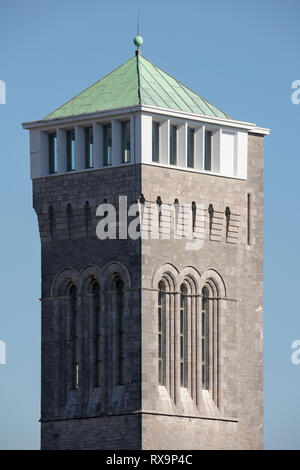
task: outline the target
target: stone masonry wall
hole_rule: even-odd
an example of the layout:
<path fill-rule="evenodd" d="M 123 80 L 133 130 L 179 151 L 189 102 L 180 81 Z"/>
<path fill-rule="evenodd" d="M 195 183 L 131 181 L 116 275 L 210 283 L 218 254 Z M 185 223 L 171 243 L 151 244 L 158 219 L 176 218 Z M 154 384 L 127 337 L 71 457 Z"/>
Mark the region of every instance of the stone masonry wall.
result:
<path fill-rule="evenodd" d="M 155 202 L 159 194 L 163 204 L 172 205 L 176 197 L 180 204 L 191 204 L 194 200 L 198 206 L 202 204 L 206 213 L 210 203 L 218 211 L 221 221 L 219 237 L 210 238 L 206 221 L 203 248 L 198 250 L 186 250 L 186 240 L 143 240 L 142 246 L 142 409 L 150 414 L 143 416 L 142 436 L 143 448 L 158 448 L 161 442 L 164 448 L 239 448 L 243 449 L 262 448 L 263 442 L 262 318 L 263 183 L 263 137 L 249 134 L 248 167 L 248 177 L 247 181 L 151 166 L 142 166 L 142 191 L 146 200 Z M 157 286 L 156 272 L 163 266 L 176 278 L 181 279 L 184 273 L 197 271 L 200 276 L 200 282 L 215 270 L 224 283 L 226 290 L 225 297 L 219 300 L 219 351 L 217 368 L 218 394 L 218 407 L 211 397 L 211 393 L 202 392 L 197 405 L 189 390 L 178 386 L 178 372 L 171 361 L 175 344 L 171 344 L 168 384 L 169 393 L 157 383 Z M 227 206 L 238 218 L 237 238 L 235 244 L 225 237 L 225 210 Z M 247 244 L 247 193 L 251 193 L 252 202 L 251 215 L 251 245 Z M 179 283 L 172 299 L 179 311 Z M 215 417 L 210 422 L 206 417 Z"/>
<path fill-rule="evenodd" d="M 38 216 L 41 239 L 42 263 L 42 393 L 41 409 L 42 429 L 42 448 L 117 448 L 138 448 L 140 431 L 136 424 L 137 418 L 122 417 L 106 419 L 96 417 L 140 410 L 140 290 L 140 240 L 99 240 L 96 236 L 96 207 L 105 201 L 118 205 L 118 195 L 127 195 L 129 203 L 135 202 L 140 192 L 140 169 L 133 166 L 119 168 L 81 172 L 44 178 L 33 181 L 34 206 Z M 116 355 L 115 346 L 116 338 L 111 335 L 116 316 L 109 302 L 110 278 L 119 266 L 125 285 L 125 372 L 124 385 L 114 385 L 115 368 L 111 358 Z M 100 283 L 102 306 L 107 318 L 103 333 L 106 343 L 105 359 L 106 363 L 103 367 L 102 386 L 96 389 L 93 377 L 93 367 L 91 350 L 92 336 L 91 298 L 87 285 L 88 276 L 94 276 Z M 71 390 L 70 366 L 71 356 L 69 300 L 62 289 L 61 283 L 67 284 L 69 278 L 78 288 L 79 348 L 79 390 Z M 71 204 L 71 218 L 65 209 Z M 86 213 L 86 202 L 91 209 Z M 94 417 L 90 420 L 82 419 L 87 417 Z M 52 214 L 48 214 L 50 205 Z"/>
<path fill-rule="evenodd" d="M 137 450 L 141 449 L 141 416 L 137 414 L 129 416 L 108 416 L 86 419 L 78 419 L 63 421 L 57 421 L 46 423 L 42 423 L 42 449 L 49 450 L 94 450 L 101 449 L 110 450 L 120 449 Z"/>
<path fill-rule="evenodd" d="M 34 207 L 38 216 L 42 251 L 42 449 L 140 449 L 262 448 L 263 440 L 262 325 L 263 169 L 263 137 L 253 134 L 249 136 L 247 181 L 149 165 L 136 165 L 79 172 L 42 178 L 33 181 Z M 214 365 L 215 384 L 212 391 L 199 391 L 189 375 L 187 388 L 179 387 L 174 360 L 168 364 L 168 382 L 166 386 L 158 385 L 157 366 L 157 278 L 165 269 L 172 272 L 179 289 L 181 280 L 188 273 L 197 276 L 200 291 L 204 281 L 214 276 L 220 284 L 217 349 Z M 178 199 L 180 206 L 195 201 L 198 208 L 195 231 L 200 237 L 204 228 L 204 246 L 197 250 L 187 249 L 186 239 L 100 240 L 96 237 L 96 207 L 105 201 L 117 205 L 119 195 L 127 195 L 129 204 L 136 202 L 142 192 L 149 207 L 160 195 L 163 205 L 161 236 L 171 218 L 174 200 Z M 90 345 L 91 324 L 90 320 L 91 302 L 87 281 L 90 275 L 100 281 L 102 305 L 108 319 L 104 329 L 106 350 L 103 386 L 94 389 Z M 115 320 L 115 314 L 110 302 L 110 278 L 119 268 L 125 280 L 125 385 L 115 386 L 113 377 L 115 373 L 112 358 L 115 353 L 115 338 L 109 335 Z M 68 332 L 70 318 L 69 301 L 63 290 L 70 280 L 78 285 L 80 324 L 80 390 L 70 390 L 69 366 L 70 348 Z M 247 193 L 251 193 L 251 244 L 247 243 Z M 173 305 L 178 312 L 179 290 L 171 293 Z M 214 207 L 214 218 L 209 231 L 209 204 Z M 226 207 L 232 212 L 226 231 Z M 195 309 L 200 307 L 200 296 L 193 300 Z M 143 229 L 149 232 L 146 220 Z M 174 343 L 168 346 L 174 351 Z"/>

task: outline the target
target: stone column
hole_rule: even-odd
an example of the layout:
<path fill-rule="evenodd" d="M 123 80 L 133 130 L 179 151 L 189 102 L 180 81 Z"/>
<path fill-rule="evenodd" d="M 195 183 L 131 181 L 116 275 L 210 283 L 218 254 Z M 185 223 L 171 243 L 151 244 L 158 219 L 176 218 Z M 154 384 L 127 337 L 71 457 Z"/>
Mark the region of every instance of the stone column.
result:
<path fill-rule="evenodd" d="M 196 325 L 197 342 L 196 355 L 196 403 L 199 409 L 200 408 L 202 395 L 201 393 L 202 387 L 202 368 L 201 363 L 202 359 L 201 338 L 201 328 L 202 306 L 202 296 L 199 295 L 196 299 L 197 310 Z"/>
<path fill-rule="evenodd" d="M 171 396 L 170 383 L 170 373 L 171 369 L 170 366 L 171 361 L 170 346 L 171 342 L 170 333 L 170 319 L 171 317 L 169 297 L 166 293 L 165 300 L 166 307 L 165 312 L 165 343 L 164 347 L 165 349 L 164 351 L 166 360 L 165 361 L 165 385 L 167 389 Z"/>
<path fill-rule="evenodd" d="M 204 168 L 204 126 L 203 128 L 202 126 L 195 129 L 194 138 L 194 168 L 199 170 L 203 170 Z"/>
<path fill-rule="evenodd" d="M 184 364 L 185 384 L 192 396 L 192 334 L 193 330 L 192 317 L 192 299 L 189 295 L 186 298 L 186 313 L 187 317 L 186 320 L 187 334 L 185 335 L 185 339 L 187 342 L 187 347 L 185 346 L 187 356 L 186 360 L 186 364 Z"/>
<path fill-rule="evenodd" d="M 85 130 L 83 127 L 76 125 L 75 128 L 75 170 L 84 170 L 86 166 L 85 157 Z"/>
<path fill-rule="evenodd" d="M 97 123 L 94 123 L 93 128 L 93 168 L 98 169 L 96 168 L 101 168 L 103 165 L 103 150 L 104 146 L 103 139 L 103 126 Z"/>
<path fill-rule="evenodd" d="M 174 296 L 166 294 L 166 300 L 168 305 L 169 311 L 169 368 L 168 372 L 169 376 L 169 382 L 170 396 L 174 401 L 175 391 L 175 373 L 174 350 Z"/>
<path fill-rule="evenodd" d="M 67 158 L 66 137 L 66 132 L 63 130 L 58 128 L 57 131 L 57 173 L 66 173 L 67 171 Z"/>
<path fill-rule="evenodd" d="M 102 351 L 101 376 L 101 395 L 102 409 L 107 410 L 108 403 L 109 389 L 109 372 L 111 364 L 109 364 L 109 354 L 108 350 L 109 334 L 109 325 L 108 323 L 111 312 L 111 297 L 106 291 L 102 291 L 101 300 L 101 305 L 102 321 L 101 325 L 102 337 L 101 353 Z"/>
<path fill-rule="evenodd" d="M 170 120 L 166 120 L 160 124 L 159 148 L 160 162 L 160 163 L 164 165 L 168 165 L 169 163 L 169 157 L 170 135 Z"/>
<path fill-rule="evenodd" d="M 196 332 L 197 324 L 196 318 L 197 314 L 197 297 L 193 296 L 192 298 L 191 296 L 191 303 L 192 323 L 191 321 L 192 326 L 191 349 L 192 349 L 191 356 L 191 366 L 192 370 L 191 377 L 192 377 L 191 382 L 191 394 L 193 399 L 196 400 L 196 391 L 197 385 L 196 381 L 197 377 L 197 371 L 196 367 L 197 361 L 197 347 L 196 343 L 197 339 L 197 330 Z"/>
<path fill-rule="evenodd" d="M 183 123 L 185 124 L 178 125 L 178 149 L 177 162 L 177 166 L 184 168 L 188 167 L 187 166 L 187 123 Z"/>
<path fill-rule="evenodd" d="M 180 389 L 180 293 L 174 293 L 174 320 L 175 318 L 174 327 L 175 331 L 174 340 L 175 341 L 174 348 L 174 379 L 175 390 L 174 399 L 177 406 L 179 405 Z"/>
<path fill-rule="evenodd" d="M 112 123 L 112 166 L 120 165 L 122 163 L 121 159 L 122 151 L 122 129 L 121 122 L 113 118 Z"/>
<path fill-rule="evenodd" d="M 91 306 L 92 296 L 81 295 L 79 298 L 79 309 L 80 314 L 79 321 L 80 347 L 79 356 L 79 360 L 81 364 L 81 387 L 82 391 L 81 402 L 83 404 L 87 404 L 90 391 L 90 385 L 91 381 L 90 378 L 93 373 L 91 369 L 92 365 L 91 360 L 90 349 L 90 345 L 93 341 L 94 338 L 90 336 L 91 318 L 90 312 L 92 311 Z M 93 332 L 93 324 L 91 329 Z"/>

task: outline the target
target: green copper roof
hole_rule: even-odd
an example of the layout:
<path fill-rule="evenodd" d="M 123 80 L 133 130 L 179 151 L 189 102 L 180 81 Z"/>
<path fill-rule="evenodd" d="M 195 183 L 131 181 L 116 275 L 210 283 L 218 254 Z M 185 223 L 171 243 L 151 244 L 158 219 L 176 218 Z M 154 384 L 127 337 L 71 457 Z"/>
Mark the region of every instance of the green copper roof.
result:
<path fill-rule="evenodd" d="M 138 54 L 109 74 L 75 97 L 44 118 L 46 120 L 60 118 L 101 111 L 138 105 L 146 105 L 186 112 L 221 118 L 230 119 L 229 116 L 179 82 L 175 79 L 145 58 Z"/>

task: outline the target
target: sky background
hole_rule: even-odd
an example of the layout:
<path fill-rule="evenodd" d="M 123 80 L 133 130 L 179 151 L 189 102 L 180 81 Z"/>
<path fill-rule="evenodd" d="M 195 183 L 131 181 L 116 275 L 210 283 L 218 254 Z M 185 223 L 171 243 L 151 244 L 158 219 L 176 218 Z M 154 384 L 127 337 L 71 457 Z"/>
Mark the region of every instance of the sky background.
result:
<path fill-rule="evenodd" d="M 291 358 L 293 341 L 300 338 L 300 314 L 298 298 L 299 280 L 299 234 L 300 106 L 292 103 L 292 81 L 300 79 L 299 57 L 300 31 L 300 0 L 213 0 L 209 2 L 186 0 L 118 1 L 72 0 L 0 0 L 0 79 L 7 83 L 7 103 L 0 106 L 1 207 L 0 282 L 1 290 L 0 337 L 7 345 L 7 365 L 0 365 L 0 449 L 39 449 L 40 383 L 40 246 L 36 216 L 32 208 L 32 191 L 29 170 L 29 133 L 21 128 L 21 122 L 40 119 L 134 55 L 133 37 L 136 33 L 137 13 L 141 10 L 141 33 L 144 38 L 143 55 L 237 120 L 249 121 L 271 129 L 271 134 L 265 138 L 265 162 L 264 369 L 265 411 L 265 449 L 300 449 L 300 365 L 292 365 Z"/>

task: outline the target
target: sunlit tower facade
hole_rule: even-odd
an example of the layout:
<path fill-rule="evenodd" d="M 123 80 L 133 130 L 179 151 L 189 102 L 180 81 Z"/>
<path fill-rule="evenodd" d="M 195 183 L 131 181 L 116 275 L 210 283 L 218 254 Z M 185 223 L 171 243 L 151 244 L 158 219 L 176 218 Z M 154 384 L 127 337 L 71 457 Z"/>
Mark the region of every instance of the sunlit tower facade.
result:
<path fill-rule="evenodd" d="M 135 41 L 137 48 L 135 56 L 40 121 L 22 124 L 30 133 L 30 159 L 34 209 L 37 215 L 41 241 L 42 382 L 41 427 L 41 448 L 46 449 L 253 449 L 263 447 L 263 382 L 262 378 L 263 342 L 263 283 L 262 260 L 263 236 L 263 142 L 269 131 L 252 123 L 235 120 L 146 59 L 141 53 L 142 37 L 136 36 Z M 128 224 L 135 215 L 129 208 L 138 204 L 140 221 L 140 236 L 130 237 L 120 221 L 120 197 L 126 197 Z M 116 211 L 115 237 L 99 238 L 96 227 L 110 204 Z M 184 209 L 190 206 L 192 238 L 184 230 Z M 153 216 L 158 230 L 153 238 Z M 96 210 L 105 203 L 104 212 Z"/>

